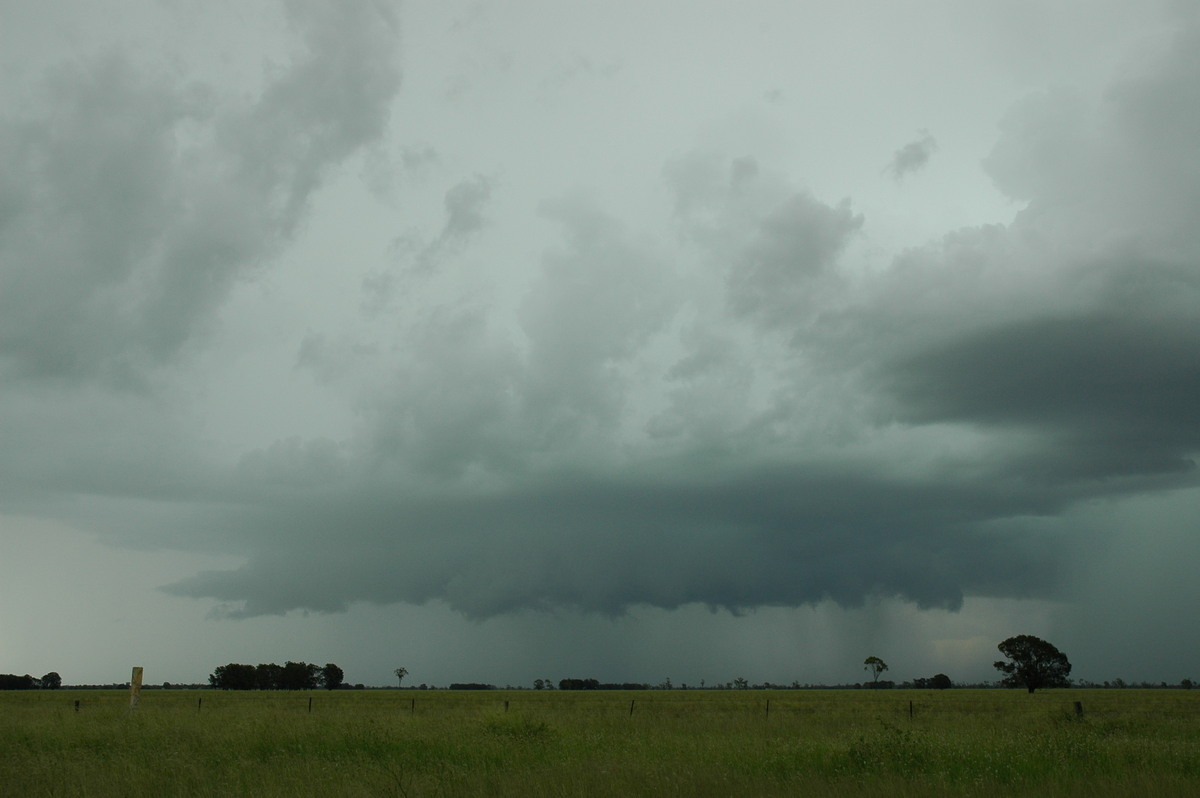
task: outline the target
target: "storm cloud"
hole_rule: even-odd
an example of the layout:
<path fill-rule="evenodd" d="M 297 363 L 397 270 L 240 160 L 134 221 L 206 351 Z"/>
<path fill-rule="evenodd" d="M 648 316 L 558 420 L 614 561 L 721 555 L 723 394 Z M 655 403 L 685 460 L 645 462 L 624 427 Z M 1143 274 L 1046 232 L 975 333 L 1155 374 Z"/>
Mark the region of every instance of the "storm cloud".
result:
<path fill-rule="evenodd" d="M 350 603 L 441 600 L 471 616 L 559 606 L 615 614 L 640 604 L 671 608 L 694 602 L 734 609 L 894 596 L 925 606 L 958 607 L 965 595 L 1054 596 L 1068 540 L 1040 532 L 1020 519 L 1056 515 L 1086 499 L 1194 484 L 1195 397 L 1200 391 L 1200 329 L 1195 322 L 1196 270 L 1187 256 L 1161 261 L 1169 247 L 1197 253 L 1193 237 L 1125 241 L 1123 253 L 1097 256 L 1082 235 L 1115 201 L 1073 181 L 1077 172 L 1114 169 L 1161 143 L 1128 138 L 1131 128 L 1159 135 L 1141 120 L 1146 105 L 1116 91 L 1100 101 L 1116 139 L 1055 182 L 1030 186 L 1029 205 L 1009 226 L 963 231 L 898 257 L 883 279 L 863 288 L 840 266 L 847 241 L 868 223 L 845 202 L 827 205 L 744 159 L 693 158 L 669 163 L 665 173 L 700 261 L 713 266 L 703 279 L 726 298 L 701 317 L 682 263 L 665 264 L 653 239 L 635 235 L 591 204 L 568 198 L 544 207 L 566 232 L 566 247 L 548 251 L 518 311 L 522 334 L 499 332 L 488 308 L 431 319 L 390 391 L 376 396 L 374 422 L 363 438 L 378 460 L 355 454 L 374 480 L 393 473 L 396 483 L 365 490 L 350 483 L 322 503 L 297 495 L 294 509 L 253 508 L 241 520 L 251 562 L 239 571 L 199 575 L 169 590 L 231 603 L 234 614 L 343 609 Z M 736 403 L 715 429 L 720 448 L 704 447 L 681 403 L 702 370 Z M 864 413 L 849 440 L 820 440 L 804 422 L 806 413 L 831 413 L 843 390 Z M 998 143 L 991 163 L 1002 186 L 1027 167 L 1013 153 L 1041 158 L 1042 146 L 1017 124 Z M 909 460 L 883 440 L 889 432 L 923 451 L 956 434 L 975 439 L 971 447 L 945 449 L 941 463 Z M 736 354 L 699 360 L 679 344 L 722 341 Z M 1063 136 L 1091 128 L 1048 107 Z M 1175 204 L 1177 196 L 1126 196 L 1120 205 Z M 356 544 L 328 553 L 319 542 L 335 532 Z M 1159 79 L 1193 67 L 1181 48 Z M 438 499 L 442 479 L 458 480 L 452 496 Z M 638 427 L 657 406 L 650 436 Z M 1080 204 L 1096 212 L 1083 230 Z M 1075 153 L 1085 142 L 1060 142 Z"/>
<path fill-rule="evenodd" d="M 1170 17 L 1171 38 L 1093 87 L 1033 86 L 988 109 L 996 126 L 973 168 L 1007 215 L 907 239 L 888 228 L 887 203 L 926 202 L 964 149 L 965 126 L 875 97 L 896 122 L 884 132 L 849 132 L 820 115 L 862 121 L 850 89 L 814 88 L 799 112 L 792 84 L 768 107 L 719 117 L 666 78 L 704 62 L 663 64 L 636 41 L 584 57 L 584 33 L 564 26 L 559 50 L 521 45 L 529 32 L 480 8 L 452 28 L 459 60 L 404 37 L 405 21 L 440 31 L 436 9 L 286 3 L 270 17 L 267 65 L 251 58 L 253 80 L 229 84 L 107 51 L 33 72 L 0 121 L 0 499 L 3 512 L 76 524 L 118 547 L 220 555 L 221 564 L 162 580 L 161 595 L 193 599 L 219 619 L 348 613 L 363 605 L 445 607 L 479 623 L 534 614 L 619 619 L 637 612 L 705 607 L 741 618 L 763 608 L 910 606 L 921 612 L 961 611 L 974 600 L 1069 602 L 1080 586 L 1079 550 L 1117 545 L 1130 531 L 1094 521 L 1095 507 L 1170 499 L 1172 520 L 1197 482 L 1200 378 L 1200 170 L 1200 31 L 1195 19 Z M 564 63 L 619 63 L 589 76 L 547 103 L 545 77 Z M 765 89 L 733 74 L 727 107 L 740 110 Z M 821 147 L 852 136 L 842 186 Z M 879 173 L 879 158 L 913 129 L 923 131 Z M 650 119 L 635 141 L 612 124 L 632 117 Z M 445 77 L 462 74 L 472 87 L 446 100 Z M 512 39 L 503 49 L 485 33 L 510 23 Z M 414 62 L 415 88 L 400 75 Z"/>

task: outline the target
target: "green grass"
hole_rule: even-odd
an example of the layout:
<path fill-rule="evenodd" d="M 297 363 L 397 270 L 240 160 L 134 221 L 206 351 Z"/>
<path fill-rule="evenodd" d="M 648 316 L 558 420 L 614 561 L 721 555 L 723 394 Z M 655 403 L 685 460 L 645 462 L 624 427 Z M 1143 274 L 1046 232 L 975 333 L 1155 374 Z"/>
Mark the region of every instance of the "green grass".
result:
<path fill-rule="evenodd" d="M 0 692 L 0 794 L 19 796 L 443 796 L 976 795 L 1088 796 L 1200 794 L 1200 691 L 1163 690 L 947 691 L 778 691 L 516 692 L 376 691 L 230 693 L 207 691 L 146 691 L 134 713 L 121 691 Z M 1074 701 L 1081 701 L 1086 713 L 1075 716 Z"/>

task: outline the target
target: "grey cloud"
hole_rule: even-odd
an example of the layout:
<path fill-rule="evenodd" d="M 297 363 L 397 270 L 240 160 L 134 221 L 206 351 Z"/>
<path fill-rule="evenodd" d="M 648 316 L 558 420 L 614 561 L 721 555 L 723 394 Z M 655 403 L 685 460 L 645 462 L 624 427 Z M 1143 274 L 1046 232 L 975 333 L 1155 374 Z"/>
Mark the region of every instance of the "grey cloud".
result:
<path fill-rule="evenodd" d="M 493 182 L 477 174 L 473 179 L 459 183 L 446 192 L 445 204 L 447 220 L 442 234 L 442 238 L 455 238 L 467 236 L 480 230 L 485 224 L 483 209 L 490 198 Z"/>
<path fill-rule="evenodd" d="M 1184 422 L 1195 409 L 1194 398 L 1200 382 L 1200 326 L 1194 317 L 1141 319 L 1115 315 L 1112 311 L 1072 317 L 1034 319 L 972 333 L 893 367 L 904 380 L 898 391 L 919 421 L 934 418 L 1034 425 L 1061 428 L 1072 426 L 1099 428 L 1128 425 L 1141 419 L 1160 420 L 1170 425 L 1171 438 L 1188 430 Z"/>
<path fill-rule="evenodd" d="M 290 231 L 325 169 L 379 136 L 389 119 L 389 102 L 399 88 L 399 74 L 393 58 L 399 26 L 389 9 L 380 4 L 359 4 L 343 7 L 308 1 L 290 3 L 287 7 L 294 26 L 305 42 L 305 48 L 288 70 L 270 84 L 244 118 L 232 120 L 221 132 L 239 158 L 239 172 L 270 197 L 284 232 Z"/>
<path fill-rule="evenodd" d="M 687 234 L 727 276 L 727 303 L 732 314 L 769 328 L 795 328 L 808 322 L 812 310 L 831 289 L 837 289 L 836 269 L 839 256 L 864 224 L 864 216 L 854 213 L 847 199 L 833 207 L 794 187 L 783 177 L 761 167 L 754 158 L 746 156 L 729 160 L 696 153 L 669 163 L 664 178 L 674 194 L 675 208 Z"/>
<path fill-rule="evenodd" d="M 164 72 L 151 77 L 117 56 L 77 68 L 64 67 L 47 76 L 42 105 L 12 108 L 6 120 L 2 159 L 8 165 L 0 214 L 0 366 L 10 376 L 62 379 L 97 379 L 126 388 L 142 384 L 149 370 L 171 359 L 198 330 L 235 281 L 292 232 L 324 171 L 381 132 L 399 78 L 391 62 L 396 34 L 365 6 L 329 17 L 297 5 L 297 26 L 308 47 L 248 108 L 236 109 L 209 89 L 172 82 Z"/>
<path fill-rule="evenodd" d="M 754 384 L 755 370 L 751 357 L 730 336 L 717 333 L 702 324 L 693 324 L 682 330 L 680 342 L 685 352 L 663 375 L 672 385 L 667 394 L 668 406 L 647 422 L 646 431 L 652 438 L 667 441 L 686 441 L 690 445 L 711 453 L 727 453 L 741 445 L 744 429 L 748 424 L 746 411 Z"/>
<path fill-rule="evenodd" d="M 394 203 L 398 189 L 409 184 L 409 179 L 416 181 L 423 179 L 442 158 L 437 149 L 429 145 L 417 146 L 405 146 L 394 152 L 378 143 L 367 149 L 360 175 L 362 180 L 376 198 L 388 203 Z"/>
<path fill-rule="evenodd" d="M 1136 318 L 1107 312 L 1062 318 L 1039 318 L 977 332 L 891 365 L 890 380 L 904 418 L 919 422 L 952 421 L 1002 429 L 1027 427 L 1041 435 L 1046 449 L 1019 466 L 1027 473 L 1060 480 L 1172 475 L 1194 480 L 1192 455 L 1200 450 L 1200 433 L 1195 422 L 1195 398 L 1200 390 L 1200 329 L 1192 318 Z"/>
<path fill-rule="evenodd" d="M 530 375 L 526 395 L 526 413 L 541 442 L 572 439 L 581 433 L 612 429 L 623 406 L 629 377 L 620 370 L 654 334 L 666 327 L 678 307 L 675 277 L 669 262 L 629 234 L 617 221 L 580 198 L 569 198 L 546 204 L 544 213 L 561 224 L 567 236 L 567 246 L 544 256 L 539 283 L 526 295 L 520 310 L 520 322 L 528 338 Z"/>
<path fill-rule="evenodd" d="M 797 194 L 788 198 L 764 218 L 730 273 L 728 287 L 730 305 L 736 315 L 753 317 L 769 326 L 790 326 L 811 306 L 815 289 L 812 279 L 829 274 L 850 239 L 863 226 L 864 216 L 852 213 L 848 200 L 834 207 L 828 206 L 805 194 Z"/>
<path fill-rule="evenodd" d="M 275 486 L 308 490 L 328 488 L 346 478 L 348 469 L 342 445 L 329 439 L 303 440 L 297 437 L 275 442 L 266 449 L 247 453 L 238 464 L 238 479 L 268 489 Z"/>
<path fill-rule="evenodd" d="M 1102 122 L 1093 104 L 1078 92 L 1057 87 L 1025 98 L 1010 109 L 1001 122 L 1002 137 L 985 161 L 985 166 L 999 189 L 1014 198 L 1025 200 L 1036 197 L 1044 201 L 1061 202 L 1064 196 L 1102 187 L 1094 184 L 1101 177 L 1090 169 L 1096 159 Z"/>
<path fill-rule="evenodd" d="M 445 218 L 441 231 L 432 239 L 415 229 L 407 231 L 393 240 L 391 248 L 403 265 L 368 274 L 362 281 L 362 309 L 368 316 L 378 316 L 389 308 L 397 297 L 413 287 L 413 280 L 422 281 L 437 271 L 450 259 L 462 253 L 474 237 L 487 226 L 486 211 L 496 184 L 493 179 L 477 174 L 470 178 L 456 183 L 445 192 L 443 199 Z"/>
<path fill-rule="evenodd" d="M 525 450 L 516 421 L 523 368 L 513 344 L 492 332 L 486 312 L 478 307 L 440 307 L 414 327 L 406 338 L 406 356 L 391 366 L 392 378 L 362 407 L 367 424 L 366 445 L 373 459 L 415 471 L 422 479 L 432 475 L 438 478 L 456 477 L 476 468 L 491 472 L 519 471 Z"/>
<path fill-rule="evenodd" d="M 823 369 L 841 370 L 852 352 L 854 385 L 878 423 L 903 424 L 917 431 L 951 425 L 975 437 L 972 468 L 995 479 L 1021 478 L 1052 485 L 1066 503 L 1084 497 L 1119 496 L 1195 483 L 1194 459 L 1200 448 L 1192 397 L 1200 386 L 1200 328 L 1193 320 L 1200 284 L 1194 260 L 1173 262 L 1133 252 L 1098 257 L 1088 254 L 1092 242 L 1060 240 L 1052 246 L 1026 226 L 1054 229 L 1055 212 L 1052 205 L 1007 227 L 962 231 L 940 245 L 909 253 L 862 306 L 826 317 L 817 359 Z"/>
<path fill-rule="evenodd" d="M 616 220 L 583 198 L 569 197 L 545 203 L 543 213 L 563 229 L 565 245 L 547 251 L 537 269 L 537 278 L 517 306 L 516 330 L 499 321 L 491 308 L 476 299 L 436 304 L 407 323 L 401 353 L 387 367 L 393 376 L 364 403 L 367 421 L 364 447 L 390 460 L 403 461 L 423 473 L 462 474 L 464 469 L 481 468 L 492 474 L 516 473 L 544 457 L 576 456 L 582 441 L 600 442 L 617 427 L 636 382 L 630 370 L 647 343 L 668 326 L 679 306 L 676 278 L 670 263 Z M 310 337 L 301 353 L 304 364 L 324 372 L 329 341 Z M 463 204 L 471 208 L 487 194 L 486 185 L 465 183 Z M 343 354 L 334 354 L 330 367 L 346 362 Z M 455 226 L 469 231 L 474 225 L 468 220 Z M 381 290 L 392 291 L 391 281 Z"/>
<path fill-rule="evenodd" d="M 1008 227 L 962 231 L 935 247 L 908 253 L 872 301 L 847 317 L 843 333 L 860 339 L 864 365 L 878 376 L 888 413 L 911 424 L 964 424 L 997 438 L 1019 434 L 1040 441 L 1018 456 L 994 453 L 993 468 L 1015 470 L 1034 478 L 1105 493 L 1193 483 L 1200 438 L 1196 431 L 1194 397 L 1200 389 L 1200 326 L 1193 320 L 1200 297 L 1200 244 L 1193 226 L 1182 221 L 1200 198 L 1200 173 L 1177 166 L 1191 162 L 1192 142 L 1167 131 L 1182 125 L 1200 126 L 1200 115 L 1184 113 L 1163 98 L 1182 82 L 1200 81 L 1200 66 L 1182 46 L 1158 72 L 1125 79 L 1096 104 L 1078 96 L 1037 95 L 1015 108 L 988 165 L 1001 186 L 1030 203 Z"/>
<path fill-rule="evenodd" d="M 891 175 L 895 180 L 899 180 L 908 174 L 919 170 L 925 166 L 937 148 L 937 142 L 928 131 L 921 131 L 921 137 L 908 143 L 896 151 L 885 172 Z"/>
<path fill-rule="evenodd" d="M 429 145 L 404 147 L 401 151 L 401 163 L 406 171 L 411 173 L 420 172 L 437 163 L 441 158 L 437 149 Z"/>
<path fill-rule="evenodd" d="M 116 395 L 96 385 L 76 391 L 18 391 L 7 385 L 4 400 L 0 405 L 0 427 L 6 431 L 0 442 L 0 504 L 6 512 L 60 512 L 68 518 L 83 506 L 81 516 L 94 523 L 88 502 L 106 497 L 115 501 L 146 499 L 166 508 L 176 502 L 209 501 L 228 487 L 221 474 L 194 456 L 195 439 L 178 412 L 148 394 Z"/>
<path fill-rule="evenodd" d="M 1196 484 L 1195 396 L 1200 393 L 1199 240 L 1184 218 L 1197 207 L 1194 139 L 1163 130 L 1158 121 L 1189 127 L 1194 115 L 1166 101 L 1199 75 L 1193 51 L 1180 47 L 1153 73 L 1128 79 L 1103 98 L 1063 104 L 1036 98 L 1015 109 L 988 164 L 998 184 L 1029 202 L 1010 224 L 963 229 L 899 256 L 885 273 L 860 282 L 839 276 L 840 253 L 864 222 L 845 205 L 825 205 L 752 160 L 690 156 L 669 164 L 665 176 L 691 265 L 724 305 L 678 277 L 655 247 L 587 201 L 561 201 L 546 208 L 564 231 L 564 245 L 546 255 L 517 317 L 524 339 L 500 336 L 485 308 L 440 309 L 416 328 L 393 392 L 378 395 L 363 437 L 413 464 L 411 471 L 379 469 L 367 444 L 346 455 L 358 479 L 314 497 L 270 474 L 307 474 L 323 461 L 302 447 L 271 453 L 297 463 L 253 476 L 241 505 L 221 518 L 249 560 L 243 568 L 200 575 L 167 588 L 173 593 L 228 601 L 231 615 L 343 609 L 351 602 L 442 601 L 473 617 L 560 606 L 614 614 L 636 605 L 790 606 L 830 599 L 850 607 L 876 596 L 899 596 L 923 606 L 957 607 L 964 596 L 1055 597 L 1064 586 L 1069 553 L 1106 542 L 1080 507 Z M 855 418 L 852 432 L 832 439 L 784 422 L 822 414 L 826 404 Z M 266 502 L 254 479 L 277 485 Z M 666 354 L 651 360 L 646 352 L 666 340 Z M 774 332 L 804 330 L 782 345 Z M 347 546 L 331 546 L 334 531 L 348 535 Z M 646 419 L 647 438 L 627 434 Z"/>
<path fill-rule="evenodd" d="M 570 197 L 545 203 L 543 213 L 562 227 L 566 243 L 545 253 L 534 281 L 516 309 L 517 330 L 499 321 L 489 307 L 475 300 L 434 304 L 407 325 L 401 354 L 388 366 L 393 376 L 365 403 L 364 448 L 395 467 L 413 470 L 413 478 L 460 477 L 471 472 L 508 482 L 545 460 L 574 460 L 585 445 L 609 449 L 636 382 L 630 370 L 646 344 L 669 324 L 679 305 L 671 266 L 617 221 L 584 198 Z M 486 184 L 471 183 L 447 202 L 466 209 L 446 229 L 469 235 L 476 205 L 488 196 Z"/>
<path fill-rule="evenodd" d="M 672 192 L 676 213 L 688 221 L 709 221 L 709 215 L 722 209 L 734 210 L 747 204 L 746 189 L 753 189 L 756 183 L 763 191 L 771 193 L 771 199 L 778 200 L 774 176 L 762 176 L 763 171 L 756 159 L 750 156 L 727 159 L 708 153 L 695 152 L 668 162 L 664 168 L 664 181 Z M 758 183 L 761 176 L 766 179 Z"/>
<path fill-rule="evenodd" d="M 1200 44 L 1200 31 L 1194 23 L 1180 29 L 1171 47 L 1160 54 L 1151 67 L 1120 76 L 1107 91 L 1095 97 L 1067 89 L 1056 89 L 1034 94 L 1017 104 L 1002 121 L 1002 137 L 984 164 L 998 187 L 1012 197 L 1030 201 L 1026 216 L 1046 215 L 1061 229 L 1072 224 L 1082 236 L 1085 228 L 1107 244 L 1137 241 L 1138 247 L 1159 246 L 1179 238 L 1194 247 L 1194 208 L 1200 200 L 1200 176 L 1195 165 L 1194 142 L 1200 131 L 1198 86 L 1200 68 L 1193 55 Z"/>
<path fill-rule="evenodd" d="M 438 236 L 420 249 L 416 254 L 414 267 L 418 273 L 426 273 L 437 268 L 443 259 L 458 253 L 470 238 L 486 226 L 485 210 L 491 199 L 494 181 L 481 175 L 476 175 L 469 179 L 459 182 L 446 191 L 444 198 L 446 221 Z"/>
<path fill-rule="evenodd" d="M 616 615 L 638 604 L 670 608 L 696 602 L 738 610 L 763 605 L 797 605 L 831 598 L 852 607 L 872 596 L 904 596 L 923 606 L 958 607 L 964 591 L 1030 595 L 1045 593 L 1053 583 L 1060 554 L 1054 541 L 1032 535 L 994 534 L 978 522 L 1007 506 L 1011 498 L 979 486 L 900 483 L 825 468 L 761 469 L 715 480 L 563 478 L 503 495 L 441 501 L 390 501 L 379 495 L 351 496 L 329 505 L 311 506 L 303 501 L 260 508 L 250 535 L 269 530 L 278 550 L 257 553 L 245 568 L 199 575 L 167 587 L 170 593 L 223 600 L 233 616 L 279 613 L 296 608 L 337 612 L 353 601 L 421 603 L 438 597 L 469 616 L 484 617 L 521 609 L 570 607 Z M 330 546 L 333 529 L 353 532 L 355 547 Z"/>
<path fill-rule="evenodd" d="M 9 164 L 8 195 L 0 245 L 0 269 L 6 288 L 0 296 L 0 354 L 9 375 L 51 377 L 101 371 L 120 381 L 127 381 L 143 359 L 154 359 L 174 336 L 151 334 L 142 316 L 155 289 L 156 270 L 145 262 L 154 260 L 163 244 L 160 236 L 183 201 L 172 181 L 174 127 L 193 114 L 205 114 L 203 102 L 193 106 L 162 83 L 135 74 L 121 60 L 109 59 L 87 72 L 60 71 L 48 84 L 49 100 L 57 110 L 39 109 L 16 121 L 8 121 L 3 161 Z"/>

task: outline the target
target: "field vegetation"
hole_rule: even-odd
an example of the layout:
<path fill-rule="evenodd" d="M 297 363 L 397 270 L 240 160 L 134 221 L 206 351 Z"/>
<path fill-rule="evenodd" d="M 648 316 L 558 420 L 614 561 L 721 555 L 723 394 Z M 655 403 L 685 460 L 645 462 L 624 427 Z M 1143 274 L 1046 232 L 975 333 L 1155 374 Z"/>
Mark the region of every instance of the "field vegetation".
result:
<path fill-rule="evenodd" d="M 146 691 L 133 712 L 124 691 L 37 691 L 0 694 L 0 793 L 16 796 L 552 796 L 1014 795 L 1073 796 L 1200 794 L 1200 691 L 1170 690 L 955 690 L 459 691 L 376 690 L 323 692 L 176 690 Z"/>

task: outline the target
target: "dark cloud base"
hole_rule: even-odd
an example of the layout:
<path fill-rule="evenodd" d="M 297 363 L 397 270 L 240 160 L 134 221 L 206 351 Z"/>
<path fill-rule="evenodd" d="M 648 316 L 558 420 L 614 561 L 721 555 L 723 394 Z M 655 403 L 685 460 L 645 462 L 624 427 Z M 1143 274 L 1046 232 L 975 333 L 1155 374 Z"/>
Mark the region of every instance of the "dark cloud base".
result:
<path fill-rule="evenodd" d="M 737 610 L 763 605 L 799 606 L 827 600 L 856 607 L 869 597 L 899 596 L 925 607 L 959 607 L 964 593 L 1042 596 L 1053 589 L 1064 542 L 1036 531 L 999 533 L 987 524 L 993 518 L 1052 502 L 1034 491 L 1013 495 L 969 485 L 907 484 L 812 469 L 760 469 L 734 480 L 679 483 L 652 479 L 624 482 L 580 478 L 506 495 L 435 501 L 387 502 L 374 495 L 309 505 L 299 498 L 290 509 L 259 509 L 240 519 L 256 551 L 247 565 L 233 571 L 204 573 L 165 588 L 169 593 L 230 602 L 229 615 L 244 616 L 300 609 L 340 612 L 352 601 L 420 603 L 439 598 L 474 618 L 527 609 L 571 608 L 616 615 L 637 604 L 671 608 L 695 602 Z"/>

